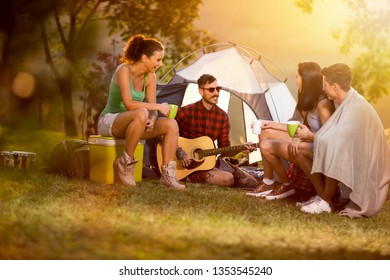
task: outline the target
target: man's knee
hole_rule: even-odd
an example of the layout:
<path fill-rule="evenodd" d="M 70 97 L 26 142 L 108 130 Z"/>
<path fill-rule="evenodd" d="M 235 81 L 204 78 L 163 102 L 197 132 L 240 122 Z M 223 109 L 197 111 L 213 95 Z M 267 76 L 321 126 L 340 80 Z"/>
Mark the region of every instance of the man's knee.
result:
<path fill-rule="evenodd" d="M 234 178 L 233 174 L 227 172 L 222 174 L 220 179 L 219 181 L 219 185 L 223 186 L 227 186 L 230 187 L 234 185 Z"/>
<path fill-rule="evenodd" d="M 234 177 L 231 173 L 223 171 L 214 172 L 210 171 L 209 173 L 208 171 L 205 180 L 208 183 L 217 185 L 222 186 L 227 186 L 229 187 L 234 185 Z"/>

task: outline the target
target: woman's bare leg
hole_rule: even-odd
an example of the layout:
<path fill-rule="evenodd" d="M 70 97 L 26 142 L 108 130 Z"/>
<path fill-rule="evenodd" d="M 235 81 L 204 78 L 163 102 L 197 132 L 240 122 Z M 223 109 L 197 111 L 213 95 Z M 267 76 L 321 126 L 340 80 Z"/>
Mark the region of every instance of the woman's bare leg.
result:
<path fill-rule="evenodd" d="M 281 158 L 289 159 L 288 152 L 289 142 L 284 142 L 277 140 L 266 140 L 261 142 L 260 147 L 262 152 L 263 160 L 265 159 L 272 168 L 278 175 L 281 183 L 288 184 L 289 180 L 285 166 Z"/>
<path fill-rule="evenodd" d="M 134 152 L 140 139 L 141 139 L 145 131 L 147 119 L 148 119 L 148 112 L 145 108 L 141 108 L 121 113 L 115 118 L 112 128 L 113 136 L 126 139 L 126 143 L 125 150 L 131 159 L 134 159 Z"/>
<path fill-rule="evenodd" d="M 134 151 L 145 130 L 148 116 L 148 112 L 145 108 L 140 108 L 118 114 L 114 121 L 112 128 L 112 133 L 115 137 L 124 138 L 126 139 L 124 153 L 114 161 L 113 165 L 114 171 L 114 182 L 121 182 L 127 185 L 134 186 L 136 185 L 134 178 L 134 173 L 135 167 L 138 161 L 134 159 Z"/>
<path fill-rule="evenodd" d="M 162 153 L 163 165 L 167 165 L 171 161 L 175 160 L 175 155 L 178 143 L 179 130 L 176 121 L 173 119 L 164 118 L 160 118 L 156 120 L 153 131 L 149 132 L 144 132 L 143 139 L 151 139 L 159 136 L 163 136 L 162 149 Z"/>
<path fill-rule="evenodd" d="M 262 155 L 263 168 L 264 174 L 264 178 L 267 179 L 273 180 L 274 178 L 274 170 L 267 158 L 263 155 L 262 149 L 261 147 L 261 143 L 266 140 L 272 140 L 291 141 L 286 131 L 284 131 L 273 129 L 264 129 L 260 135 L 259 134 L 260 151 Z"/>

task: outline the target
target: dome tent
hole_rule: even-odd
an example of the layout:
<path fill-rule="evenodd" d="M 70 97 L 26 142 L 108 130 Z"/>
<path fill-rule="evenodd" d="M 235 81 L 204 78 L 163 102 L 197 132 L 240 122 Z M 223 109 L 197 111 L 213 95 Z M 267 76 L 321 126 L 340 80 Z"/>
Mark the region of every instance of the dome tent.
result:
<path fill-rule="evenodd" d="M 232 145 L 237 145 L 249 142 L 258 143 L 258 136 L 251 133 L 251 122 L 256 119 L 272 120 L 285 123 L 293 114 L 296 102 L 285 83 L 286 79 L 282 77 L 282 71 L 260 53 L 252 49 L 231 43 L 219 43 L 204 47 L 184 57 L 161 78 L 157 86 L 157 101 L 171 103 L 183 106 L 201 100 L 196 81 L 203 74 L 210 74 L 216 77 L 218 85 L 222 87 L 219 98 L 218 106 L 228 113 L 231 124 L 230 136 Z M 249 161 L 251 163 L 261 160 L 260 151 L 250 153 Z M 163 82 L 169 79 L 167 83 Z"/>

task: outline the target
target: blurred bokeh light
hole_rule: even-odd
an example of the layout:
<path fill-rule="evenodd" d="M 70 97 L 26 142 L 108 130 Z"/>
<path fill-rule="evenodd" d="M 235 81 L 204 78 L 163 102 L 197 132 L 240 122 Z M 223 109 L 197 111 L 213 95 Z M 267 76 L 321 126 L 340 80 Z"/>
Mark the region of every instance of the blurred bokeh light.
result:
<path fill-rule="evenodd" d="M 31 74 L 26 72 L 19 72 L 15 77 L 12 84 L 12 91 L 17 97 L 24 98 L 29 98 L 34 94 L 36 87 L 36 81 L 35 77 Z"/>

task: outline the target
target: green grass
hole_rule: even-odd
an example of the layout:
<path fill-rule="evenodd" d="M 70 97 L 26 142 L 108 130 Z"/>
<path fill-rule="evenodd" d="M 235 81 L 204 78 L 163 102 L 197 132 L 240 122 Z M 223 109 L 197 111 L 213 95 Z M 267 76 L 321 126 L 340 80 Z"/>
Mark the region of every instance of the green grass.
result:
<path fill-rule="evenodd" d="M 0 259 L 140 259 L 144 260 L 161 259 L 219 259 L 223 260 L 232 259 L 390 259 L 390 204 L 388 199 L 379 215 L 362 219 L 351 219 L 334 214 L 309 215 L 303 213 L 290 201 L 267 201 L 246 196 L 242 190 L 197 184 L 187 184 L 187 190 L 178 191 L 160 186 L 156 180 L 145 180 L 134 187 L 105 185 L 80 179 L 71 179 L 48 172 L 46 168 L 37 167 L 28 172 L 6 169 L 0 170 Z M 34 148 L 29 150 L 43 156 L 42 166 L 48 156 L 48 147 L 53 147 L 56 141 L 61 141 L 56 134 L 44 133 L 40 136 L 48 140 L 45 145 L 35 143 Z M 3 139 L 4 147 L 18 144 L 13 134 L 9 134 L 9 138 Z"/>

